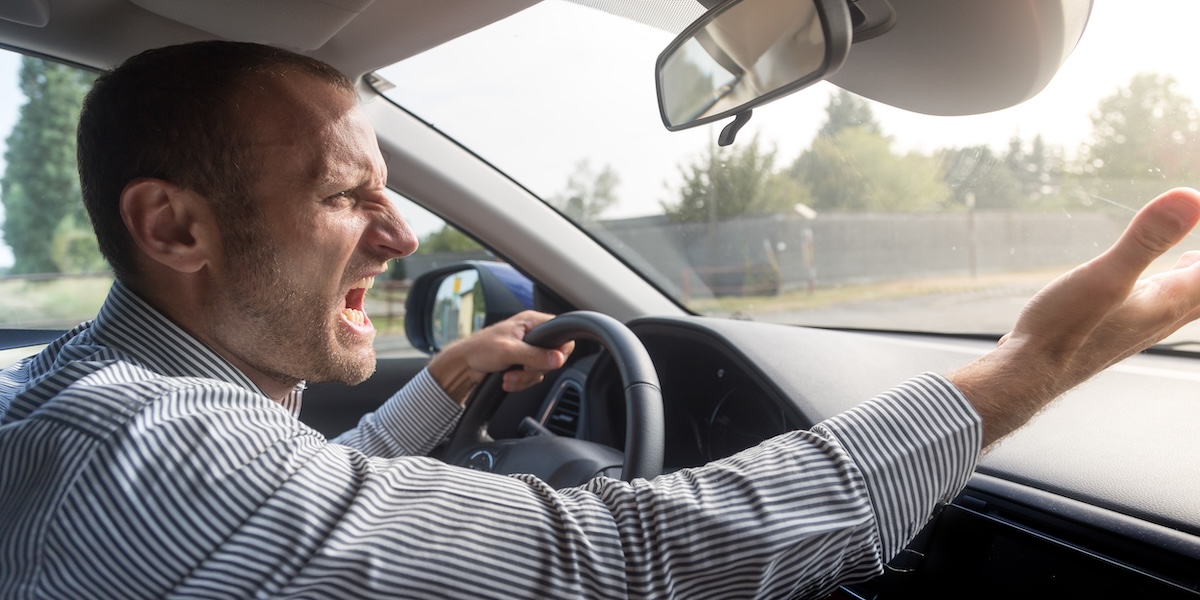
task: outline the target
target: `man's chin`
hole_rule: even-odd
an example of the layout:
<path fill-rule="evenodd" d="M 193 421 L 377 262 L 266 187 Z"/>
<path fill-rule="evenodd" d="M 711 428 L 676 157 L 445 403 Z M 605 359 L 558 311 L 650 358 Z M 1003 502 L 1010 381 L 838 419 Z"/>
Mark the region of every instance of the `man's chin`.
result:
<path fill-rule="evenodd" d="M 355 386 L 366 381 L 368 379 L 373 375 L 376 369 L 374 364 L 372 363 L 369 368 L 350 374 L 338 381 L 349 386 Z"/>
<path fill-rule="evenodd" d="M 336 382 L 352 386 L 360 384 L 370 378 L 374 373 L 376 369 L 375 351 L 372 345 L 357 352 L 342 350 L 344 354 L 340 357 L 333 356 L 333 363 L 327 366 L 327 372 L 324 377 L 308 379 L 309 383 Z"/>

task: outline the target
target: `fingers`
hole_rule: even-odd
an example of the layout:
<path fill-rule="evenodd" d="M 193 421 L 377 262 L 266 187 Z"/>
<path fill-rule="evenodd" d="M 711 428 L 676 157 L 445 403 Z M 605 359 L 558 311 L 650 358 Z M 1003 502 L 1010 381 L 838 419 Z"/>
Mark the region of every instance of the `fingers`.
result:
<path fill-rule="evenodd" d="M 534 346 L 524 342 L 524 336 L 535 327 L 554 318 L 554 315 L 531 311 L 524 311 L 511 319 L 520 325 L 515 332 L 516 349 L 511 364 L 520 368 L 511 368 L 503 374 L 502 389 L 507 392 L 514 392 L 526 389 L 543 381 L 545 374 L 564 366 L 575 345 L 574 341 L 568 342 L 557 348 L 549 349 Z"/>
<path fill-rule="evenodd" d="M 524 342 L 525 336 L 533 329 L 539 325 L 553 319 L 554 315 L 532 311 L 525 311 L 498 325 L 511 324 L 511 331 L 501 326 L 496 332 L 509 340 L 503 359 L 508 361 L 506 366 L 518 365 L 534 371 L 547 371 L 561 368 L 574 347 L 574 342 L 569 342 L 557 348 L 549 349 L 531 345 Z"/>
<path fill-rule="evenodd" d="M 515 369 L 504 373 L 502 383 L 502 389 L 506 392 L 516 392 L 526 389 L 543 381 L 544 377 L 544 372 L 535 372 L 522 369 Z"/>
<path fill-rule="evenodd" d="M 535 385 L 543 380 L 546 373 L 563 367 L 575 346 L 574 342 L 569 342 L 558 348 L 554 349 L 543 349 L 532 346 L 526 346 L 533 349 L 530 361 L 522 364 L 521 368 L 513 369 L 505 372 L 503 378 L 503 389 L 508 392 L 519 391 Z"/>
<path fill-rule="evenodd" d="M 1069 353 L 1080 343 L 1084 342 L 1093 329 L 1124 304 L 1142 274 L 1152 262 L 1177 243 L 1200 221 L 1200 192 L 1180 187 L 1160 195 L 1139 211 L 1117 242 L 1100 256 L 1057 279 L 1041 291 L 1027 306 L 1017 324 L 1014 334 L 1026 335 L 1035 334 L 1057 353 Z"/>
<path fill-rule="evenodd" d="M 1182 188 L 1169 191 L 1150 202 L 1136 215 L 1120 239 L 1101 256 L 1054 280 L 1026 305 L 1012 331 L 1000 340 L 995 350 L 950 376 L 983 417 L 986 446 L 1027 421 L 1052 399 L 1118 361 L 1149 346 L 1200 315 L 1200 252 L 1185 253 L 1170 271 L 1139 280 L 1150 264 L 1183 239 L 1200 221 L 1200 192 Z"/>
<path fill-rule="evenodd" d="M 1200 251 L 1190 251 L 1183 254 L 1172 269 L 1180 269 L 1189 267 L 1200 262 Z"/>
<path fill-rule="evenodd" d="M 1189 188 L 1177 188 L 1164 193 L 1147 204 L 1136 216 L 1116 244 L 1099 259 L 1109 264 L 1114 276 L 1122 280 L 1135 280 L 1156 259 L 1183 239 L 1200 221 L 1200 192 Z"/>

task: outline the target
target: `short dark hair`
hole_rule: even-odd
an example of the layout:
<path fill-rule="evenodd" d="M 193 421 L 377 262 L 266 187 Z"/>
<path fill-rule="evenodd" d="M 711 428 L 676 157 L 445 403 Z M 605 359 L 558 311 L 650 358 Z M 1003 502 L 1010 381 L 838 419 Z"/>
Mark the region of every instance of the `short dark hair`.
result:
<path fill-rule="evenodd" d="M 128 281 L 137 275 L 134 258 L 135 245 L 121 218 L 118 199 L 129 182 L 142 177 L 160 178 L 203 195 L 211 200 L 226 247 L 235 252 L 251 240 L 263 221 L 257 205 L 249 199 L 252 184 L 257 180 L 259 158 L 253 154 L 249 136 L 252 123 L 239 106 L 253 77 L 269 77 L 299 71 L 354 93 L 354 84 L 346 76 L 328 64 L 300 54 L 260 44 L 222 41 L 204 41 L 148 50 L 101 74 L 84 100 L 78 128 L 78 164 L 83 198 L 102 252 L 118 278 Z"/>

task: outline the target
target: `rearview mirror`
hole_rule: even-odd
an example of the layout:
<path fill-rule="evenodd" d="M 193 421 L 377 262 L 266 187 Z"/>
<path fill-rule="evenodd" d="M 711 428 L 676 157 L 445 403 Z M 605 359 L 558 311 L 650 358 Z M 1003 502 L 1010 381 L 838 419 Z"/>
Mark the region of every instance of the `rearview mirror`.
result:
<path fill-rule="evenodd" d="M 406 302 L 405 327 L 407 336 L 413 347 L 425 352 L 437 352 L 452 342 L 487 326 L 533 307 L 533 286 L 531 281 L 511 266 L 503 263 L 480 261 L 467 261 L 443 267 L 424 273 L 414 281 Z"/>
<path fill-rule="evenodd" d="M 743 112 L 834 75 L 845 61 L 852 41 L 852 23 L 846 0 L 729 0 L 708 11 L 679 35 L 659 56 L 656 66 L 656 80 L 660 112 L 667 130 L 674 131 L 692 127 Z"/>

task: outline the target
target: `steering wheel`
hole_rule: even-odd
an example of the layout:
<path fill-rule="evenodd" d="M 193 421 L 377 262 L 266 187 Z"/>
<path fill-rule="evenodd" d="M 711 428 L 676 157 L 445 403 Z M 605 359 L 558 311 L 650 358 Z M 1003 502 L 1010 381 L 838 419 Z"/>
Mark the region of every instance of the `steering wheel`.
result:
<path fill-rule="evenodd" d="M 620 374 L 626 406 L 626 444 L 623 454 L 609 447 L 579 439 L 550 435 L 495 441 L 486 436 L 486 427 L 506 393 L 501 389 L 502 373 L 488 375 L 471 394 L 461 421 L 450 440 L 444 455 L 450 463 L 502 474 L 530 473 L 557 488 L 579 485 L 599 474 L 614 474 L 619 464 L 621 479 L 653 478 L 662 472 L 665 431 L 661 392 L 657 374 L 649 355 L 640 341 L 625 325 L 605 314 L 587 311 L 576 311 L 563 314 L 534 328 L 525 337 L 526 343 L 553 349 L 575 338 L 597 341 L 611 354 Z"/>

